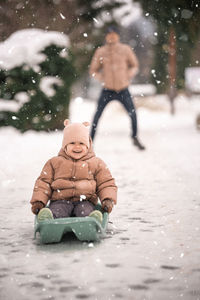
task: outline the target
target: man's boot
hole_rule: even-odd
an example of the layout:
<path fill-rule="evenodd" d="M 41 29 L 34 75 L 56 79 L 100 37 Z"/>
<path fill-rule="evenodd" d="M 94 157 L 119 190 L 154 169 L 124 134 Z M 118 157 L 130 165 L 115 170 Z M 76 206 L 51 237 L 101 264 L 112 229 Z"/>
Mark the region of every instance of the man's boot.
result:
<path fill-rule="evenodd" d="M 145 148 L 140 142 L 137 137 L 134 137 L 133 140 L 135 146 L 138 147 L 139 150 L 145 150 Z"/>

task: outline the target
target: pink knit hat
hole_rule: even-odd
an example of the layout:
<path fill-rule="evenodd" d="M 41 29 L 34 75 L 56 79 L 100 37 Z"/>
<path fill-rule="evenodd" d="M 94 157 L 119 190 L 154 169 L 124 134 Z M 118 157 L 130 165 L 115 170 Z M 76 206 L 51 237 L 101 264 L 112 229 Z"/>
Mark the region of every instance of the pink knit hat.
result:
<path fill-rule="evenodd" d="M 70 125 L 70 122 L 67 118 L 64 122 L 64 126 L 65 126 L 63 135 L 62 148 L 64 149 L 66 145 L 67 145 L 72 142 L 80 142 L 84 143 L 89 149 L 89 127 L 88 129 L 89 124 L 88 122 L 78 123 L 71 123 Z"/>

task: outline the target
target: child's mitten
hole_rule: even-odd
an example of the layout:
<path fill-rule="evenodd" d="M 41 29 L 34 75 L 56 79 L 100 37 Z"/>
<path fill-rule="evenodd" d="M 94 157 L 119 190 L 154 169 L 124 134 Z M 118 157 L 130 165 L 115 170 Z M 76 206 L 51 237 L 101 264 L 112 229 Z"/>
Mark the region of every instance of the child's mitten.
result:
<path fill-rule="evenodd" d="M 43 202 L 39 201 L 37 201 L 33 203 L 32 206 L 32 212 L 37 215 L 42 208 L 44 208 L 45 204 L 44 206 Z"/>
<path fill-rule="evenodd" d="M 102 202 L 102 209 L 106 212 L 111 213 L 113 206 L 113 201 L 109 199 L 104 199 Z"/>

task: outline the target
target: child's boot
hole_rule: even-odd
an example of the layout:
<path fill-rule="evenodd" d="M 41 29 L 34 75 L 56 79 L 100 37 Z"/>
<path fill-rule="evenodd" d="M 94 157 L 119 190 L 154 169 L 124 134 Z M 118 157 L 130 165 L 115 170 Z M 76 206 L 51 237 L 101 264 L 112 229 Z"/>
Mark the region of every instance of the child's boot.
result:
<path fill-rule="evenodd" d="M 91 217 L 95 218 L 98 222 L 102 223 L 103 217 L 102 213 L 98 210 L 95 210 L 91 212 L 89 216 L 90 217 Z"/>
<path fill-rule="evenodd" d="M 50 209 L 48 208 L 44 208 L 40 210 L 38 214 L 38 221 L 43 221 L 49 219 L 54 219 L 53 216 L 53 215 Z"/>

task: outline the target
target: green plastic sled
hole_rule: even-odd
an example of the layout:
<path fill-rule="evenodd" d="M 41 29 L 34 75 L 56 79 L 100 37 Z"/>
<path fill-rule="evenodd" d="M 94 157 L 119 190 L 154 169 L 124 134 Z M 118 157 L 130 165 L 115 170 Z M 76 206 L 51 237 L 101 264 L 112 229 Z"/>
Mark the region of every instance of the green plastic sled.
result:
<path fill-rule="evenodd" d="M 56 243 L 60 242 L 62 238 L 65 234 L 69 232 L 73 232 L 77 238 L 81 241 L 98 241 L 105 236 L 108 222 L 108 213 L 104 211 L 103 215 L 103 219 L 102 223 L 93 217 L 74 217 L 64 218 L 52 219 L 48 219 L 44 221 L 38 221 L 37 216 L 35 217 L 34 236 L 36 239 L 36 233 L 39 232 L 40 234 L 40 241 L 43 243 Z M 95 209 L 101 210 L 101 206 L 99 204 Z"/>

